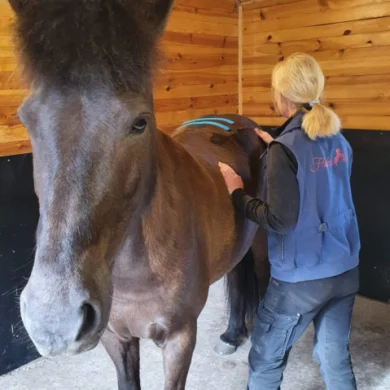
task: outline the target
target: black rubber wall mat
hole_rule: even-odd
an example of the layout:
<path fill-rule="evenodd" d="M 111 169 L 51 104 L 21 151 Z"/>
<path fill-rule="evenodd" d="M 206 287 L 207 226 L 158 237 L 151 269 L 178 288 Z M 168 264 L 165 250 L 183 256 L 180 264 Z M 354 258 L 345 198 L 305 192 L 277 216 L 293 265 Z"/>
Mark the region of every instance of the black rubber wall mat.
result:
<path fill-rule="evenodd" d="M 4 374 L 25 364 L 37 358 L 38 354 L 28 337 L 21 321 L 19 309 L 19 295 L 31 271 L 35 244 L 35 232 L 39 214 L 37 200 L 33 188 L 31 155 L 18 155 L 20 156 L 4 157 L 0 158 L 0 375 Z"/>

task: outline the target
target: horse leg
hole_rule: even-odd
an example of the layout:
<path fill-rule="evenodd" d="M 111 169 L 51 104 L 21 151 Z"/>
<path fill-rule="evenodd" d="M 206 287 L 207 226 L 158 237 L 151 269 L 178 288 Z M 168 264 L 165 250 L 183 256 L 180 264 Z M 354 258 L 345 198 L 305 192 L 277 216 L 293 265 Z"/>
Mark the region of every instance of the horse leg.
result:
<path fill-rule="evenodd" d="M 259 301 L 259 290 L 257 278 L 254 268 L 254 261 L 252 252 L 250 249 L 239 264 L 231 271 L 227 274 L 226 281 L 229 309 L 229 321 L 227 329 L 220 337 L 220 341 L 214 349 L 218 354 L 225 355 L 234 353 L 239 346 L 244 342 L 248 335 L 247 322 L 251 322 L 256 311 Z"/>
<path fill-rule="evenodd" d="M 140 383 L 140 352 L 139 339 L 135 337 L 125 341 L 120 340 L 115 334 L 107 330 L 102 337 L 102 343 L 108 354 L 114 363 L 116 369 L 118 382 L 118 390 L 141 390 Z"/>
<path fill-rule="evenodd" d="M 165 383 L 164 390 L 184 390 L 196 342 L 197 326 L 196 321 L 195 321 L 185 326 L 179 331 L 175 332 L 174 335 L 167 340 L 163 348 L 164 369 L 165 377 Z"/>

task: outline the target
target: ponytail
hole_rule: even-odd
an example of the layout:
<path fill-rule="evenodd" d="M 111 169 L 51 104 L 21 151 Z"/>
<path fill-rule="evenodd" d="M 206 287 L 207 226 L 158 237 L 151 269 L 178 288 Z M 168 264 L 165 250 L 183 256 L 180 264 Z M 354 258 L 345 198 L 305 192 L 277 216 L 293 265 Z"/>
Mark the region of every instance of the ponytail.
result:
<path fill-rule="evenodd" d="M 336 134 L 340 131 L 341 127 L 340 119 L 336 113 L 332 110 L 324 105 L 320 103 L 315 103 L 310 110 L 306 112 L 303 118 L 302 127 L 305 132 L 310 139 L 314 140 L 318 137 L 330 137 Z"/>

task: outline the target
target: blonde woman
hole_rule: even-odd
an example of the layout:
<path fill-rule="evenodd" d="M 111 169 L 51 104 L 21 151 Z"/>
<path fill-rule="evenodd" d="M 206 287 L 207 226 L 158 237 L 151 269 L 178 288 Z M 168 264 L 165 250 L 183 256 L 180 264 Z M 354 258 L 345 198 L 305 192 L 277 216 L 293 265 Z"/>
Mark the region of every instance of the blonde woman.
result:
<path fill-rule="evenodd" d="M 350 327 L 355 297 L 359 287 L 358 269 L 360 246 L 358 226 L 350 185 L 352 149 L 340 131 L 340 120 L 334 112 L 322 104 L 322 95 L 324 87 L 324 76 L 319 65 L 311 56 L 298 53 L 277 64 L 273 71 L 272 82 L 276 107 L 287 120 L 277 131 L 276 139 L 256 128 L 257 134 L 269 145 L 263 158 L 266 162 L 265 189 L 263 199 L 252 198 L 244 192 L 241 178 L 228 166 L 220 162 L 220 167 L 235 206 L 249 218 L 267 229 L 271 277 L 266 294 L 259 308 L 249 356 L 249 375 L 248 390 L 279 390 L 290 350 L 310 324 L 314 321 L 315 334 L 313 358 L 320 363 L 322 376 L 328 390 L 354 390 L 356 386 L 349 350 Z"/>

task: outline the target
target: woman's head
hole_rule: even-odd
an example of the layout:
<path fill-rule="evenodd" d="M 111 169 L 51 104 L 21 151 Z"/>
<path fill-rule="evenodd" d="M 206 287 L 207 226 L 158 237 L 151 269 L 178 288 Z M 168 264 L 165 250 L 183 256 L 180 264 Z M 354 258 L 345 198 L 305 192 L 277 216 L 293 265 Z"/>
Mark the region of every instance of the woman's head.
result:
<path fill-rule="evenodd" d="M 304 130 L 311 139 L 315 139 L 318 137 L 324 137 L 331 136 L 339 132 L 341 126 L 339 117 L 330 109 L 322 104 L 322 97 L 325 84 L 325 78 L 319 65 L 314 58 L 306 54 L 301 53 L 297 53 L 290 56 L 275 66 L 272 76 L 272 84 L 274 91 L 275 102 L 278 110 L 282 115 L 288 117 L 298 110 L 305 112 L 302 126 Z"/>

